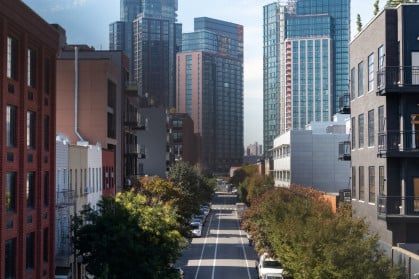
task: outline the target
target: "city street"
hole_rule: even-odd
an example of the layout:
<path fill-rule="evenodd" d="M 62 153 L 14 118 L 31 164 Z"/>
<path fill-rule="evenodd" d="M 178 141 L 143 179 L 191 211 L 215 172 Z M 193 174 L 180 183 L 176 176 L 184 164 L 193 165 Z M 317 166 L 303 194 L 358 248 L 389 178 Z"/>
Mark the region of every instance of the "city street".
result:
<path fill-rule="evenodd" d="M 232 279 L 257 278 L 256 262 L 257 256 L 252 246 L 249 246 L 245 232 L 240 230 L 238 218 L 235 205 L 237 199 L 235 195 L 218 192 L 214 198 L 210 213 L 207 217 L 206 223 L 203 228 L 203 233 L 201 238 L 193 238 L 189 248 L 183 251 L 182 256 L 177 263 L 184 271 L 186 279 L 216 279 L 227 278 Z"/>

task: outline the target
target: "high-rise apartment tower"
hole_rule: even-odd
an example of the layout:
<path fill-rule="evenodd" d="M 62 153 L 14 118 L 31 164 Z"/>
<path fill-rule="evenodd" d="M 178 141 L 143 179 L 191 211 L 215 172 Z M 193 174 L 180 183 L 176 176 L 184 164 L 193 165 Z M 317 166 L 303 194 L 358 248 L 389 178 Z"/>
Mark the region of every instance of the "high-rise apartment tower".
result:
<path fill-rule="evenodd" d="M 334 114 L 338 112 L 340 98 L 348 93 L 349 75 L 350 4 L 350 0 L 290 0 L 285 5 L 277 2 L 263 6 L 263 57 L 264 123 L 264 139 L 265 155 L 272 147 L 274 138 L 279 135 L 291 129 L 304 129 L 306 125 L 313 121 L 331 121 Z"/>
<path fill-rule="evenodd" d="M 183 34 L 182 52 L 177 54 L 177 68 L 176 72 L 177 90 L 177 103 L 176 107 L 178 112 L 188 113 L 194 121 L 194 131 L 201 136 L 201 156 L 200 161 L 204 171 L 212 173 L 227 173 L 231 165 L 241 165 L 243 154 L 243 26 L 232 23 L 204 17 L 194 19 L 194 32 Z"/>
<path fill-rule="evenodd" d="M 175 107 L 175 58 L 176 52 L 180 49 L 182 26 L 176 22 L 177 18 L 178 0 L 121 0 L 121 8 L 120 21 L 115 22 L 110 24 L 109 41 L 110 41 L 109 50 L 123 50 L 129 59 L 130 77 L 130 81 L 136 81 L 139 85 L 138 90 L 140 95 L 148 96 L 154 105 L 166 107 Z"/>

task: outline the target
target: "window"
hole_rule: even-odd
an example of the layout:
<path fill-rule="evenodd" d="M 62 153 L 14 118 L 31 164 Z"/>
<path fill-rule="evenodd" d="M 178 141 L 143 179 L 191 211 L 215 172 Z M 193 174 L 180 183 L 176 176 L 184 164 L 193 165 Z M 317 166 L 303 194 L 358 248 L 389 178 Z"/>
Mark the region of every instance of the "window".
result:
<path fill-rule="evenodd" d="M 29 172 L 27 173 L 26 190 L 26 195 L 27 207 L 28 209 L 32 209 L 34 207 L 35 199 L 34 194 L 35 196 L 35 173 L 33 172 Z"/>
<path fill-rule="evenodd" d="M 16 239 L 5 240 L 5 279 L 15 279 L 16 277 L 16 273 L 15 269 L 16 265 Z"/>
<path fill-rule="evenodd" d="M 6 212 L 15 212 L 16 208 L 16 192 L 17 184 L 16 186 L 17 180 L 17 176 L 16 172 L 8 172 L 6 175 Z"/>
<path fill-rule="evenodd" d="M 44 206 L 47 207 L 48 207 L 49 203 L 49 172 L 45 172 L 44 175 L 44 202 Z"/>
<path fill-rule="evenodd" d="M 16 143 L 17 139 L 16 140 L 17 122 L 17 110 L 16 106 L 11 105 L 7 105 L 6 110 L 6 143 L 7 147 L 16 147 Z"/>
<path fill-rule="evenodd" d="M 369 202 L 371 203 L 375 203 L 375 168 L 374 166 L 370 166 L 368 169 L 369 173 Z"/>
<path fill-rule="evenodd" d="M 359 148 L 363 148 L 364 146 L 364 116 L 362 113 L 358 118 L 358 136 L 359 136 L 358 140 L 358 144 Z"/>
<path fill-rule="evenodd" d="M 363 91 L 363 86 L 364 88 L 363 81 L 363 62 L 362 62 L 358 64 L 358 96 L 362 96 L 364 94 Z"/>
<path fill-rule="evenodd" d="M 356 120 L 355 117 L 352 117 L 351 120 L 351 142 L 352 148 L 353 150 L 356 146 L 355 127 Z"/>
<path fill-rule="evenodd" d="M 374 110 L 370 110 L 368 113 L 368 145 L 369 147 L 374 146 L 374 140 L 375 142 L 374 133 Z"/>
<path fill-rule="evenodd" d="M 357 193 L 356 188 L 356 167 L 352 167 L 352 175 L 351 179 L 352 183 L 352 197 L 355 198 L 356 198 Z"/>
<path fill-rule="evenodd" d="M 43 125 L 44 131 L 44 150 L 47 151 L 49 150 L 49 138 L 50 134 L 49 125 L 50 121 L 49 120 L 49 116 L 44 116 L 44 127 Z"/>
<path fill-rule="evenodd" d="M 44 262 L 48 262 L 49 250 L 48 252 L 49 244 L 49 232 L 48 228 L 45 228 L 43 231 L 43 258 Z"/>
<path fill-rule="evenodd" d="M 361 166 L 359 168 L 359 200 L 365 200 L 365 191 L 364 174 L 364 168 L 365 167 Z"/>
<path fill-rule="evenodd" d="M 351 78 L 350 83 L 351 89 L 350 87 L 351 93 L 351 99 L 354 99 L 356 96 L 356 91 L 355 74 L 356 76 L 355 68 L 352 68 L 351 71 Z"/>
<path fill-rule="evenodd" d="M 34 149 L 35 147 L 35 137 L 36 131 L 35 124 L 36 118 L 35 120 L 36 115 L 35 112 L 29 111 L 27 111 L 27 148 L 30 149 Z"/>
<path fill-rule="evenodd" d="M 379 166 L 379 196 L 383 196 L 385 192 L 385 188 L 384 183 L 385 185 L 384 170 L 384 166 Z"/>
<path fill-rule="evenodd" d="M 384 51 L 384 47 L 382 46 L 381 45 L 378 49 L 378 73 L 379 73 L 377 77 L 378 78 L 377 82 L 377 86 L 382 87 L 385 85 L 385 80 L 384 61 L 384 56 L 385 58 Z"/>
<path fill-rule="evenodd" d="M 116 118 L 114 114 L 109 112 L 107 114 L 107 137 L 115 139 L 116 137 Z"/>
<path fill-rule="evenodd" d="M 36 54 L 34 49 L 29 48 L 27 52 L 27 58 L 28 62 L 27 69 L 27 85 L 30 87 L 35 87 L 36 73 Z"/>
<path fill-rule="evenodd" d="M 109 107 L 115 110 L 116 106 L 116 85 L 112 81 L 108 80 L 108 107 Z"/>
<path fill-rule="evenodd" d="M 50 61 L 48 58 L 44 60 L 44 89 L 46 94 L 49 94 L 50 92 L 50 85 L 51 87 L 50 80 Z"/>
<path fill-rule="evenodd" d="M 7 77 L 14 80 L 17 80 L 17 41 L 11 37 L 7 37 Z"/>
<path fill-rule="evenodd" d="M 35 233 L 33 232 L 31 233 L 26 234 L 26 270 L 32 270 L 34 267 L 34 257 Z"/>
<path fill-rule="evenodd" d="M 384 110 L 384 106 L 380 106 L 378 109 L 378 122 L 379 120 L 378 126 L 378 130 L 379 132 L 383 132 L 385 127 L 385 123 Z"/>
<path fill-rule="evenodd" d="M 368 56 L 368 91 L 374 90 L 373 89 L 374 85 L 374 54 L 372 54 Z"/>
<path fill-rule="evenodd" d="M 379 71 L 384 69 L 384 58 L 385 56 L 384 51 L 384 47 L 382 46 L 381 45 L 378 49 L 378 69 Z"/>

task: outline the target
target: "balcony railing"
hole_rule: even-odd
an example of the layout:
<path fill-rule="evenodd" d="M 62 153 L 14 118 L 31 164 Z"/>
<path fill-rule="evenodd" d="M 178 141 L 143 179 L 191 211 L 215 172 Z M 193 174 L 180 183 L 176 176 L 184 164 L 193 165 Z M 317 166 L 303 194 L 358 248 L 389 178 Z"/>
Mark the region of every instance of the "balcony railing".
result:
<path fill-rule="evenodd" d="M 339 160 L 347 161 L 351 160 L 351 145 L 350 141 L 345 141 L 343 142 L 339 142 Z"/>
<path fill-rule="evenodd" d="M 378 134 L 378 151 L 380 154 L 385 153 L 389 153 L 410 152 L 408 153 L 419 155 L 419 131 L 388 131 L 386 132 L 382 132 Z"/>
<path fill-rule="evenodd" d="M 126 144 L 125 151 L 126 149 L 126 154 L 131 154 L 135 155 L 140 153 L 140 145 L 136 144 Z"/>
<path fill-rule="evenodd" d="M 377 202 L 377 214 L 384 217 L 395 216 L 395 217 L 400 216 L 419 216 L 419 196 L 379 196 Z"/>
<path fill-rule="evenodd" d="M 378 94 L 380 95 L 391 92 L 408 92 L 412 90 L 419 90 L 419 67 L 394 66 L 396 67 L 386 67 L 381 70 L 377 72 L 377 86 Z"/>

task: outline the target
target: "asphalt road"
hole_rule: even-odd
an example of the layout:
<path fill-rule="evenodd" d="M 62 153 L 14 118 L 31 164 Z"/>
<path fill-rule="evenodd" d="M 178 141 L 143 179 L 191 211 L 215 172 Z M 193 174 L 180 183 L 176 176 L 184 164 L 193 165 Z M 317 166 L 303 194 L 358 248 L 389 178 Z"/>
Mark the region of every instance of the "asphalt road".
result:
<path fill-rule="evenodd" d="M 183 251 L 182 256 L 179 260 L 176 265 L 181 267 L 185 274 L 185 279 L 253 279 L 257 278 L 257 271 L 255 267 L 257 256 L 253 246 L 249 246 L 245 232 L 240 229 L 235 204 L 237 199 L 236 196 L 226 193 L 217 193 L 212 203 L 210 214 L 207 216 L 206 223 L 203 228 L 203 235 L 199 238 L 193 238 L 189 248 Z"/>

